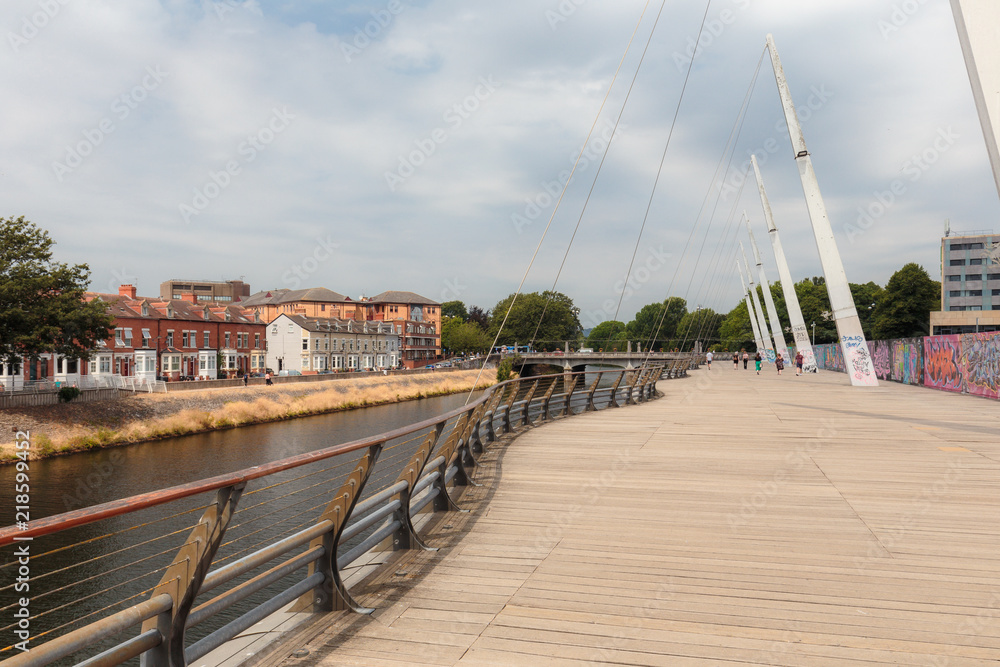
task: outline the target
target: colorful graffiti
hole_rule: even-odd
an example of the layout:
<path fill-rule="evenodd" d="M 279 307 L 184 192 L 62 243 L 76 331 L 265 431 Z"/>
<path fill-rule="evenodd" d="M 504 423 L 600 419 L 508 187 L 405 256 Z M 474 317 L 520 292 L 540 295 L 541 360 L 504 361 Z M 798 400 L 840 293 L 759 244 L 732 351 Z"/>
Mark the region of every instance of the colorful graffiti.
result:
<path fill-rule="evenodd" d="M 921 385 L 923 373 L 923 344 L 921 338 L 911 338 L 909 339 L 898 339 L 890 341 L 892 366 L 891 381 L 914 385 Z"/>
<path fill-rule="evenodd" d="M 867 347 L 876 375 L 879 379 L 992 398 L 1000 400 L 1000 332 L 950 335 L 882 341 L 869 341 Z M 837 344 L 815 345 L 815 356 L 819 369 L 846 372 L 842 347 Z M 853 340 L 849 348 L 852 355 L 851 373 L 859 372 L 858 365 L 865 361 L 864 349 Z"/>
<path fill-rule="evenodd" d="M 868 344 L 871 355 L 872 361 L 876 375 L 879 380 L 890 380 L 892 371 L 892 362 L 890 341 L 869 341 Z"/>
<path fill-rule="evenodd" d="M 971 394 L 993 398 L 998 398 L 1000 386 L 1000 338 L 993 333 L 982 334 L 966 334 L 961 336 L 962 362 L 965 368 L 965 391 Z"/>
<path fill-rule="evenodd" d="M 944 335 L 924 338 L 924 385 L 930 387 L 949 391 L 962 392 L 964 387 L 964 371 L 962 360 L 960 335 Z"/>

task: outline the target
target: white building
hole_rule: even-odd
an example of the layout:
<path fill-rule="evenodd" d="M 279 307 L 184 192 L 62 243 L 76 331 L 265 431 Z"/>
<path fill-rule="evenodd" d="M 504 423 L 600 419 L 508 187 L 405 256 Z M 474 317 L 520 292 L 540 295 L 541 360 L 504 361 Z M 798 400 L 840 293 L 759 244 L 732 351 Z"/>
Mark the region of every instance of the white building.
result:
<path fill-rule="evenodd" d="M 296 370 L 306 375 L 325 371 L 390 369 L 400 365 L 400 339 L 391 323 L 378 321 L 358 321 L 282 314 L 267 325 L 267 367 L 277 372 L 283 370 Z"/>

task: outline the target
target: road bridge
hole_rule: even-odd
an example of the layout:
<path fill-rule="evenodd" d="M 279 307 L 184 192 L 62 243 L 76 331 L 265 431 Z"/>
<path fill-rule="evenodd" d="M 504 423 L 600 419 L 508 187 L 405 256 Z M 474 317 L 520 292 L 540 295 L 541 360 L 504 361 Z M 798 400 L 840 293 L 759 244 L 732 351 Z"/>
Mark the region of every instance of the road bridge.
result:
<path fill-rule="evenodd" d="M 765 375 L 722 367 L 660 386 L 665 398 L 620 410 L 589 413 L 535 428 L 515 439 L 497 444 L 484 459 L 478 479 L 484 486 L 469 489 L 460 501 L 472 512 L 443 514 L 425 536 L 440 552 L 409 552 L 373 581 L 353 591 L 360 601 L 377 609 L 371 616 L 339 613 L 299 630 L 262 664 L 367 665 L 629 664 L 634 665 L 982 665 L 996 660 L 1000 648 L 1000 403 L 890 383 L 874 388 L 851 388 L 840 373 Z"/>

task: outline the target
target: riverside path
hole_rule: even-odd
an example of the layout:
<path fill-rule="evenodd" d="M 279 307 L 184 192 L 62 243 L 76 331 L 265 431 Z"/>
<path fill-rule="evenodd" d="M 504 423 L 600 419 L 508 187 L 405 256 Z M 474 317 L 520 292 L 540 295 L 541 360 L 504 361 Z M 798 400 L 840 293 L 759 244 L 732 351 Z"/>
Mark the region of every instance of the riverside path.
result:
<path fill-rule="evenodd" d="M 1000 659 L 1000 402 L 887 383 L 875 388 L 852 388 L 841 373 L 799 376 L 731 370 L 721 363 L 716 371 L 696 370 L 688 380 L 659 384 L 665 398 L 624 409 L 590 413 L 540 427 L 494 446 L 478 476 L 484 486 L 468 490 L 462 502 L 472 512 L 443 514 L 427 535 L 440 552 L 407 553 L 377 580 L 353 590 L 360 601 L 377 609 L 372 616 L 341 613 L 297 631 L 258 664 L 313 665 L 885 665 L 986 665 Z"/>

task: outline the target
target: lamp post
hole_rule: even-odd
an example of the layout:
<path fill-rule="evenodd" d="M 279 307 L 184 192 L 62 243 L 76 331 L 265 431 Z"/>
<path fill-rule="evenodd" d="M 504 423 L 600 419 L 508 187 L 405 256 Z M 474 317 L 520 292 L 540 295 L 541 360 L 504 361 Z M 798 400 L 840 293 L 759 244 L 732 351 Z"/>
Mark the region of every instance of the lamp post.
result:
<path fill-rule="evenodd" d="M 815 345 L 815 329 L 816 323 L 814 320 L 812 323 L 812 343 L 814 347 Z"/>

